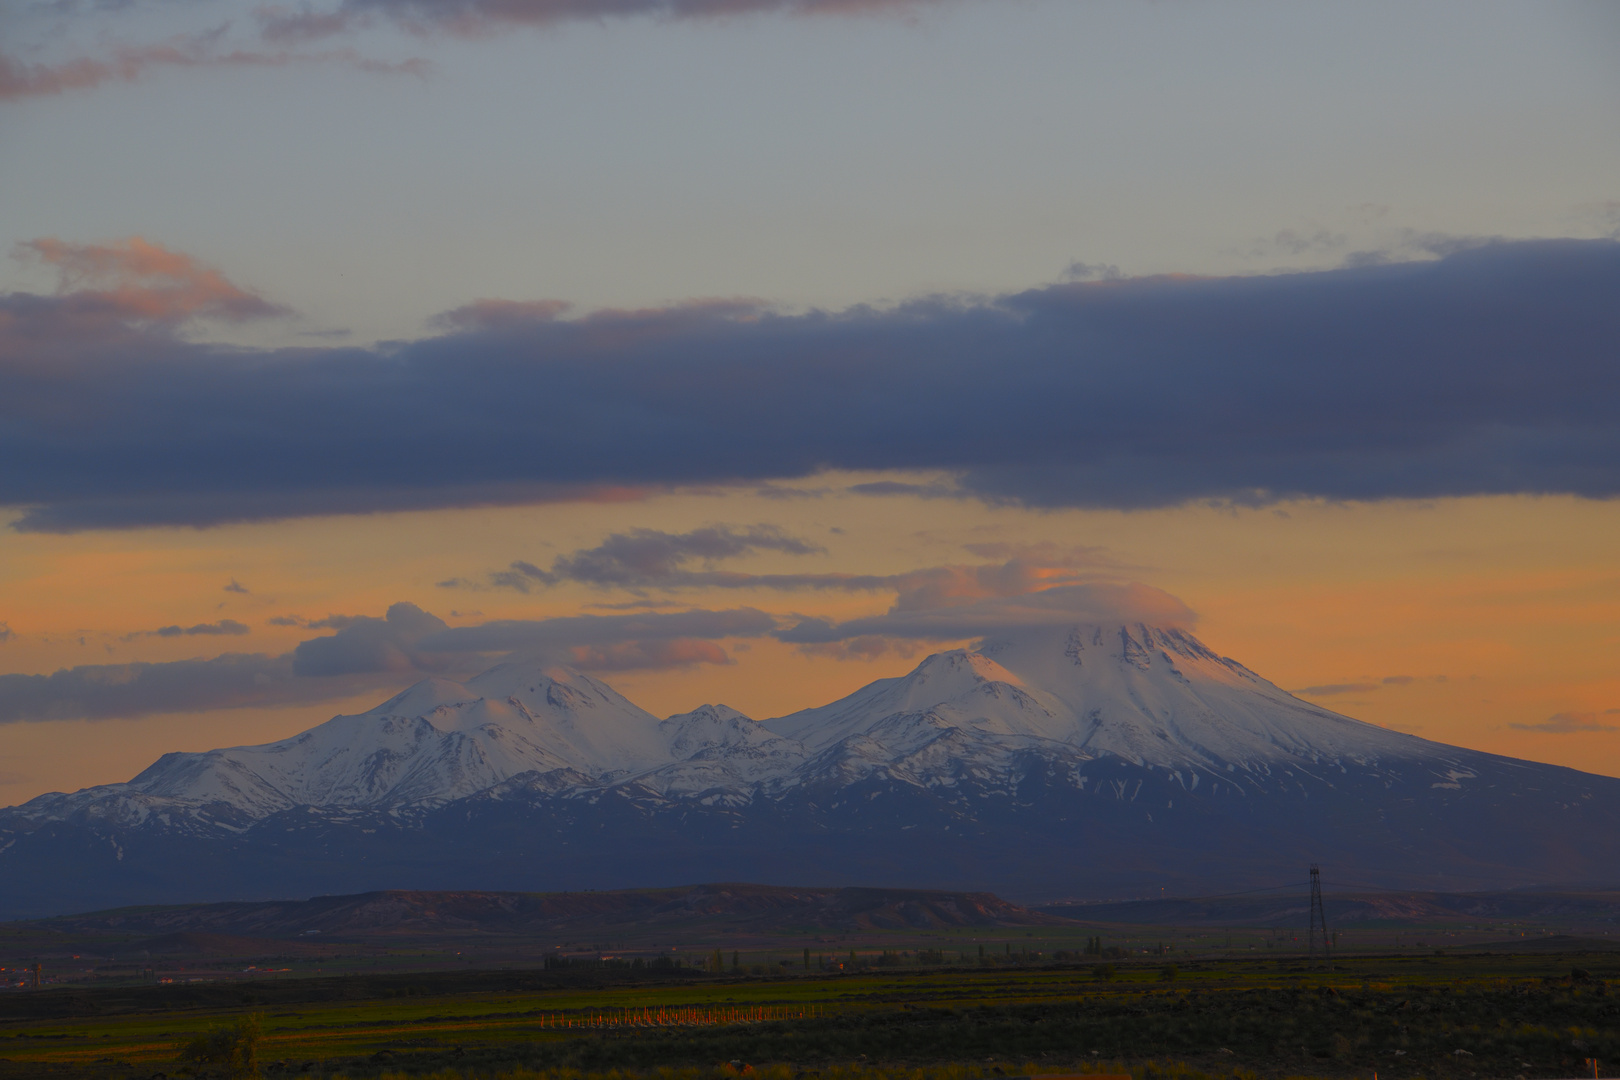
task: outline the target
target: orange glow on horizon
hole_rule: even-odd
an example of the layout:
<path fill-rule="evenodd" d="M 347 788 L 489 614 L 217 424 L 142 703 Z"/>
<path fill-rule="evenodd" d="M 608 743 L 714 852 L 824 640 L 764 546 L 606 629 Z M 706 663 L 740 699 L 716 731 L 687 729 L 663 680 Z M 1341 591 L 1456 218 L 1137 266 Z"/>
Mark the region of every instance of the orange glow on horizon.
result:
<path fill-rule="evenodd" d="M 381 615 L 392 602 L 409 601 L 455 625 L 619 611 L 635 594 L 572 583 L 532 590 L 440 587 L 448 578 L 474 581 L 521 558 L 539 565 L 633 527 L 686 531 L 715 523 L 772 524 L 825 550 L 808 556 L 761 550 L 718 568 L 749 574 L 897 575 L 953 600 L 1023 591 L 1091 576 L 1147 582 L 1181 598 L 1200 614 L 1196 635 L 1284 688 L 1366 686 L 1372 689 L 1304 695 L 1333 710 L 1439 741 L 1620 776 L 1620 700 L 1620 579 L 1607 538 L 1620 534 L 1620 503 L 1558 498 L 1502 498 L 1360 505 L 1296 504 L 1263 510 L 1188 508 L 1139 512 L 1033 512 L 962 501 L 844 494 L 837 476 L 823 476 L 817 497 L 762 500 L 731 490 L 688 492 L 570 505 L 566 515 L 544 506 L 373 515 L 223 527 L 49 536 L 8 533 L 0 580 L 11 637 L 0 645 L 0 672 L 44 673 L 77 665 L 171 660 L 230 652 L 281 654 L 323 631 L 270 623 L 286 616 Z M 921 642 L 873 649 L 807 650 L 758 638 L 687 642 L 655 659 L 680 665 L 664 670 L 603 670 L 600 676 L 658 716 L 716 701 L 761 719 L 832 701 L 877 678 L 902 674 L 942 645 Z M 83 722 L 0 724 L 0 804 L 44 791 L 126 779 L 164 752 L 281 738 L 340 711 L 370 708 L 388 695 L 380 692 L 339 703 L 97 722 L 91 739 Z M 802 614 L 836 621 L 883 613 L 896 603 L 895 590 L 711 588 L 647 592 L 643 598 L 679 609 L 758 607 L 786 624 Z M 219 623 L 224 618 L 247 625 L 246 635 L 151 636 L 160 627 Z M 621 654 L 582 657 L 608 669 L 648 659 Z M 1596 717 L 1588 728 L 1547 722 L 1565 712 Z M 1043 552 L 1002 580 L 1005 558 Z"/>

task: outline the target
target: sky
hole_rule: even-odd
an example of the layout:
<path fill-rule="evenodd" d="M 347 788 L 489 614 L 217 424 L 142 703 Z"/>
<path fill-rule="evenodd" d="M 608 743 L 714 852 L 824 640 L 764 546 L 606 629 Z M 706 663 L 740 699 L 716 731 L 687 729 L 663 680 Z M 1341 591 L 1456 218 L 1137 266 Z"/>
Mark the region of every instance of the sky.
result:
<path fill-rule="evenodd" d="M 719 701 L 760 719 L 823 703 L 1020 619 L 1066 615 L 1172 622 L 1299 696 L 1369 722 L 1460 745 L 1620 776 L 1620 8 L 1604 2 L 1208 3 L 1174 0 L 43 0 L 0 6 L 0 804 L 130 777 L 164 752 L 263 742 L 372 705 L 426 674 L 466 676 L 512 652 L 584 667 L 660 716 Z"/>

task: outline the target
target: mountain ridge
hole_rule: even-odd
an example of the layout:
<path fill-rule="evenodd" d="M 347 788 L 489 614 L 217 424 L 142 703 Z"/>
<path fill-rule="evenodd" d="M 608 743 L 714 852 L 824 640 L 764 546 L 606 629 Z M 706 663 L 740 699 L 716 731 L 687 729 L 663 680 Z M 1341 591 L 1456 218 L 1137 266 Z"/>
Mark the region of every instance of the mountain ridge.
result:
<path fill-rule="evenodd" d="M 875 929 L 1063 925 L 1069 919 L 1033 911 L 989 893 L 870 887 L 773 886 L 734 881 L 659 888 L 551 893 L 545 892 L 387 890 L 289 901 L 243 901 L 115 910 L 40 920 L 36 925 L 59 932 L 111 931 L 158 934 L 198 933 L 307 940 L 310 934 L 356 938 L 427 932 L 533 933 L 611 929 L 628 925 L 644 930 L 722 919 L 740 928 L 783 924 L 820 929 Z"/>
<path fill-rule="evenodd" d="M 309 893 L 388 887 L 614 887 L 693 878 L 781 881 L 810 876 L 839 883 L 978 888 L 1027 898 L 1103 894 L 1176 880 L 1193 889 L 1265 881 L 1292 864 L 1321 860 L 1356 868 L 1359 879 L 1384 887 L 1496 888 L 1601 877 L 1620 862 L 1620 780 L 1443 745 L 1360 722 L 1300 700 L 1180 629 L 1139 624 L 1072 624 L 988 639 L 977 649 L 936 652 L 903 676 L 878 681 L 830 704 L 760 722 L 713 704 L 661 720 L 580 671 L 507 661 L 464 683 L 429 678 L 361 715 L 340 716 L 281 742 L 164 757 L 127 783 L 46 795 L 0 812 L 0 870 L 30 881 L 54 871 L 57 892 L 42 883 L 19 908 L 167 895 L 200 875 L 186 860 L 213 860 L 220 871 L 207 896 L 245 895 L 268 880 Z M 68 871 L 84 884 L 63 892 Z"/>

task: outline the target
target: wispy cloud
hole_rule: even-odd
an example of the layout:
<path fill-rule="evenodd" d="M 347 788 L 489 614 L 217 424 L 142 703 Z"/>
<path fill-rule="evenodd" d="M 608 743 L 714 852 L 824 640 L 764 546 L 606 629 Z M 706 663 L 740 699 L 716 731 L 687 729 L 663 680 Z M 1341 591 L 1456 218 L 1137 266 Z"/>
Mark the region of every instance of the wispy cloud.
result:
<path fill-rule="evenodd" d="M 1483 247 L 1508 242 L 1498 236 L 1459 235 L 1435 231 L 1403 228 L 1380 244 L 1350 252 L 1344 256 L 1344 265 L 1351 268 L 1380 265 L 1425 257 L 1443 257 Z"/>
<path fill-rule="evenodd" d="M 680 612 L 569 616 L 537 620 L 496 620 L 475 626 L 449 628 L 419 642 L 421 648 L 443 654 L 520 652 L 564 657 L 576 649 L 633 642 L 669 641 L 682 639 L 709 640 L 762 637 L 776 629 L 777 619 L 753 607 L 719 610 L 691 610 Z"/>
<path fill-rule="evenodd" d="M 1310 697 L 1333 696 L 1371 692 L 1380 689 L 1381 684 L 1376 682 L 1354 682 L 1310 686 L 1297 689 L 1293 693 Z"/>
<path fill-rule="evenodd" d="M 1047 541 L 1039 544 L 980 543 L 964 546 L 973 554 L 1005 561 L 973 565 L 943 565 L 890 574 L 812 573 L 749 573 L 719 569 L 717 563 L 765 549 L 799 556 L 824 553 L 824 548 L 765 525 L 742 529 L 722 525 L 676 534 L 646 528 L 612 534 L 599 545 L 555 558 L 549 571 L 526 561 L 514 561 L 507 569 L 488 573 L 482 581 L 455 578 L 437 583 L 444 588 L 510 588 L 523 593 L 568 582 L 628 590 L 753 589 L 781 591 L 895 592 L 897 611 L 917 611 L 995 597 L 1015 596 L 1082 580 L 1081 569 L 1120 568 L 1100 547 L 1064 547 Z M 648 607 L 644 601 L 603 606 Z M 704 563 L 705 569 L 689 569 L 691 563 Z"/>
<path fill-rule="evenodd" d="M 102 56 L 83 56 L 53 63 L 31 63 L 0 53 L 0 101 L 13 101 L 99 87 L 107 83 L 132 82 L 155 68 L 181 68 L 282 67 L 316 65 L 339 65 L 370 73 L 424 77 L 432 70 L 427 60 L 415 58 L 394 62 L 367 57 L 350 48 L 302 52 L 290 49 L 226 48 L 218 31 L 176 37 L 162 43 L 121 45 Z"/>
<path fill-rule="evenodd" d="M 352 31 L 380 17 L 419 33 L 448 33 L 464 36 L 481 36 L 516 27 L 543 27 L 571 21 L 642 17 L 665 20 L 718 19 L 765 13 L 797 15 L 866 15 L 890 13 L 908 14 L 943 5 L 948 0 L 348 0 L 330 9 L 267 7 L 260 12 L 266 38 L 273 41 L 305 42 Z"/>
<path fill-rule="evenodd" d="M 934 470 L 946 478 L 938 491 L 867 489 L 872 496 L 929 493 L 1038 507 L 1152 508 L 1194 502 L 1258 506 L 1293 498 L 1364 500 L 1514 493 L 1620 494 L 1620 380 L 1613 379 L 1613 343 L 1620 335 L 1620 244 L 1609 240 L 1485 244 L 1435 259 L 1327 272 L 1062 285 L 981 301 L 927 300 L 895 307 L 791 315 L 727 305 L 480 322 L 421 340 L 368 349 L 317 346 L 283 353 L 209 347 L 184 339 L 173 318 L 247 300 L 115 299 L 116 288 L 0 295 L 0 505 L 27 507 L 16 528 L 47 531 L 260 520 L 306 515 L 540 502 L 570 498 L 633 499 L 671 487 L 787 481 L 830 470 Z M 569 407 L 532 422 L 540 403 L 566 400 Z"/>
<path fill-rule="evenodd" d="M 1620 729 L 1618 725 L 1602 722 L 1596 712 L 1559 712 L 1542 721 L 1529 723 L 1510 723 L 1509 727 L 1513 729 L 1555 734 L 1565 734 L 1595 732 L 1612 732 Z M 1620 714 L 1620 709 L 1606 710 L 1605 715 Z"/>
<path fill-rule="evenodd" d="M 452 35 L 463 38 L 487 37 L 516 28 L 553 26 L 567 22 L 641 18 L 666 21 L 716 20 L 756 14 L 847 16 L 892 13 L 904 16 L 944 5 L 952 0 L 346 0 L 329 6 L 265 4 L 255 11 L 256 32 L 232 34 L 228 22 L 151 43 L 118 42 L 95 54 L 39 63 L 0 53 L 0 101 L 16 101 L 135 81 L 155 69 L 270 68 L 321 65 L 340 66 L 373 74 L 427 76 L 433 68 L 426 58 L 383 60 L 352 47 L 316 48 L 317 43 L 359 33 L 384 22 L 419 36 Z M 72 15 L 83 21 L 126 5 L 75 5 L 58 3 L 50 6 L 55 15 Z"/>
<path fill-rule="evenodd" d="M 881 640 L 956 641 L 1073 624 L 1143 623 L 1170 628 L 1190 628 L 1196 621 L 1196 614 L 1177 598 L 1161 590 L 1138 583 L 1098 582 L 1051 587 L 1009 595 L 995 595 L 965 602 L 903 608 L 898 605 L 888 613 L 836 623 L 820 618 L 803 618 L 792 627 L 775 635 L 784 642 L 814 646 L 865 642 L 860 648 L 876 650 Z"/>
<path fill-rule="evenodd" d="M 845 640 L 799 644 L 799 650 L 807 655 L 825 657 L 842 661 L 869 662 L 888 656 L 906 659 L 915 655 L 920 650 L 917 642 L 906 638 L 876 635 L 866 635 Z"/>
<path fill-rule="evenodd" d="M 506 569 L 487 573 L 483 584 L 528 593 L 532 588 L 554 586 L 565 581 L 612 588 L 684 588 L 735 585 L 740 575 L 688 568 L 695 563 L 710 567 L 720 561 L 766 550 L 795 555 L 821 554 L 826 549 L 765 524 L 741 528 L 719 524 L 680 534 L 645 528 L 609 535 L 600 545 L 555 558 L 549 570 L 518 559 Z M 477 587 L 479 583 L 460 578 L 439 582 L 440 587 Z"/>
<path fill-rule="evenodd" d="M 1125 276 L 1117 265 L 1108 263 L 1088 263 L 1080 261 L 1075 261 L 1070 263 L 1060 275 L 1060 280 L 1072 282 L 1095 281 L 1116 281 L 1123 280 Z"/>
<path fill-rule="evenodd" d="M 77 666 L 46 675 L 0 674 L 0 723 L 65 719 L 110 719 L 166 712 L 202 711 L 257 704 L 287 704 L 303 701 L 317 701 L 335 696 L 336 686 L 294 678 L 289 657 L 274 658 L 261 654 L 228 654 L 210 659 L 169 662 Z"/>
<path fill-rule="evenodd" d="M 129 641 L 145 637 L 159 637 L 166 638 L 184 636 L 231 636 L 244 635 L 251 632 L 250 628 L 243 623 L 230 619 L 223 619 L 216 622 L 195 624 L 191 626 L 170 625 L 149 631 L 141 631 L 124 635 L 123 640 Z"/>
<path fill-rule="evenodd" d="M 1389 687 L 1401 688 L 1424 684 L 1439 684 L 1448 682 L 1448 675 L 1419 676 L 1405 675 L 1393 675 L 1380 678 L 1364 678 L 1359 680 L 1302 687 L 1291 692 L 1308 697 L 1319 697 L 1376 692 Z"/>
<path fill-rule="evenodd" d="M 283 627 L 297 627 L 315 629 L 328 629 L 341 630 L 364 620 L 366 616 L 335 614 L 330 614 L 318 619 L 311 619 L 298 615 L 286 615 L 270 617 L 266 621 L 268 625 Z"/>
<path fill-rule="evenodd" d="M 505 620 L 454 628 L 411 603 L 392 604 L 384 616 L 333 616 L 300 624 L 336 628 L 336 633 L 306 640 L 285 655 L 230 653 L 211 658 L 168 662 L 76 666 L 47 675 L 0 674 L 0 723 L 73 719 L 114 719 L 170 712 L 191 712 L 316 702 L 400 684 L 426 674 L 467 674 L 486 666 L 495 655 L 516 654 L 598 671 L 664 669 L 730 662 L 721 640 L 764 637 L 778 626 L 774 617 L 755 609 L 579 616 L 532 620 Z"/>

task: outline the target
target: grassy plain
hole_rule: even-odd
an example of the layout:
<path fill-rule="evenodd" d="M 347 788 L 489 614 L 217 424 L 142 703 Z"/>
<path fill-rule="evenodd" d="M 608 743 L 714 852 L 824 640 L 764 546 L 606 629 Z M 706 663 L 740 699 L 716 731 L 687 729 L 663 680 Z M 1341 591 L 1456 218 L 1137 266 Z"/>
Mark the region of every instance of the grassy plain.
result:
<path fill-rule="evenodd" d="M 991 956 L 984 965 L 862 967 L 842 972 L 701 975 L 606 968 L 372 974 L 225 983 L 64 988 L 0 995 L 0 1078 L 120 1079 L 177 1073 L 176 1049 L 187 1040 L 249 1012 L 261 1015 L 266 1077 L 543 1075 L 552 1080 L 710 1080 L 750 1070 L 764 1080 L 958 1080 L 1077 1069 L 1185 1076 L 1446 1078 L 1591 1076 L 1590 1059 L 1620 1067 L 1620 952 L 1436 954 L 1343 957 L 1327 973 L 1298 958 L 1128 959 L 1111 963 L 1012 962 Z M 776 1019 L 683 1026 L 626 1026 L 628 1014 L 692 1008 L 733 1018 L 771 1010 Z"/>

